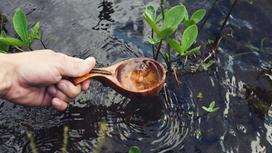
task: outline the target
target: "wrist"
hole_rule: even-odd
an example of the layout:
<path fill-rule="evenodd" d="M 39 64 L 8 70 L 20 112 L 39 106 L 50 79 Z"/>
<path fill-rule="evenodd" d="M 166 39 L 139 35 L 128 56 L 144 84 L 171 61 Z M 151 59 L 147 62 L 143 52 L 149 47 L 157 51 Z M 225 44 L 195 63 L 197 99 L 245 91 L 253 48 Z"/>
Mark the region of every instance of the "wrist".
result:
<path fill-rule="evenodd" d="M 7 54 L 0 53 L 0 97 L 5 97 L 5 96 L 8 92 L 10 89 L 12 85 L 12 78 L 14 74 L 13 74 L 15 70 L 15 67 L 11 60 L 11 55 Z"/>

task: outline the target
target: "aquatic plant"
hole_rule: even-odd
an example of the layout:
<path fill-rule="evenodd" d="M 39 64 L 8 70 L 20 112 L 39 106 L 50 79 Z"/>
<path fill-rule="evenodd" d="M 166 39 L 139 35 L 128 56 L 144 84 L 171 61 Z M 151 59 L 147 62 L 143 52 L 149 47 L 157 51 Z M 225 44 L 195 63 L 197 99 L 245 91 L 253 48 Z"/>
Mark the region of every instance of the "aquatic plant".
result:
<path fill-rule="evenodd" d="M 68 145 L 69 132 L 68 134 L 69 129 L 68 126 L 64 126 L 63 133 L 63 145 L 62 143 L 61 153 L 68 153 L 67 149 Z M 27 133 L 27 137 L 30 142 L 30 145 L 31 153 L 39 153 L 37 148 L 36 145 L 34 138 L 32 134 L 32 132 L 28 131 Z"/>
<path fill-rule="evenodd" d="M 27 18 L 23 10 L 19 8 L 17 9 L 16 9 L 15 13 L 12 19 L 13 23 L 13 27 L 17 34 L 19 38 L 15 38 L 7 36 L 5 32 L 3 31 L 0 32 L 0 49 L 2 52 L 6 52 L 9 50 L 10 46 L 17 48 L 19 50 L 23 50 L 21 49 L 27 48 L 31 49 L 31 46 L 34 40 L 41 40 L 42 35 L 40 31 L 40 21 L 36 22 L 32 28 L 29 28 Z"/>
<path fill-rule="evenodd" d="M 61 149 L 61 153 L 67 153 L 68 151 L 67 152 L 68 141 L 69 135 L 68 130 L 69 130 L 68 126 L 65 126 L 63 132 L 63 144 Z"/>
<path fill-rule="evenodd" d="M 206 111 L 206 112 L 211 113 L 215 112 L 219 110 L 219 107 L 216 107 L 215 101 L 212 101 L 209 105 L 208 107 L 204 106 L 200 107 Z"/>
<path fill-rule="evenodd" d="M 144 11 L 143 15 L 146 22 L 148 23 L 152 30 L 151 34 L 148 38 L 149 43 L 153 45 L 153 58 L 157 60 L 159 55 L 163 58 L 166 64 L 167 64 L 168 70 L 171 70 L 172 62 L 177 61 L 177 58 L 190 56 L 195 54 L 200 51 L 200 46 L 196 46 L 194 45 L 197 39 L 198 35 L 198 29 L 197 25 L 204 17 L 206 13 L 206 9 L 202 9 L 196 10 L 190 18 L 188 12 L 184 5 L 180 4 L 173 7 L 168 10 L 164 9 L 164 5 L 163 0 L 161 0 L 160 11 L 162 13 L 158 13 L 158 12 L 153 5 L 148 5 Z M 175 33 L 178 31 L 179 27 L 183 27 L 183 32 L 181 32 L 180 38 L 175 38 Z M 161 52 L 162 44 L 163 42 L 167 44 L 166 51 Z"/>
<path fill-rule="evenodd" d="M 141 153 L 141 151 L 139 147 L 137 146 L 132 146 L 131 148 L 130 146 L 128 153 Z"/>
<path fill-rule="evenodd" d="M 31 152 L 34 153 L 38 153 L 38 151 L 35 143 L 34 138 L 32 134 L 32 132 L 28 131 L 27 134 L 27 138 L 29 139 L 30 143 Z"/>
<path fill-rule="evenodd" d="M 109 126 L 107 121 L 104 119 L 103 119 L 97 124 L 99 124 L 98 137 L 97 142 L 94 148 L 93 153 L 100 153 L 104 144 L 105 144 L 107 133 L 109 127 L 107 126 Z"/>

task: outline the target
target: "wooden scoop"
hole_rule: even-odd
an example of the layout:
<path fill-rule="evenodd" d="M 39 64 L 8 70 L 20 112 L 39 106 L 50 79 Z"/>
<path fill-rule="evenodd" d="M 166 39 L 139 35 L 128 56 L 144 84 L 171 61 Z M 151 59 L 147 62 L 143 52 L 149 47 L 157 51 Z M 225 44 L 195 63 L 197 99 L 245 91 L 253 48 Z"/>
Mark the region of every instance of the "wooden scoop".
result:
<path fill-rule="evenodd" d="M 111 87 L 123 93 L 131 95 L 151 96 L 159 92 L 163 86 L 166 78 L 166 73 L 164 68 L 161 64 L 154 60 L 149 58 L 131 58 L 112 65 L 108 67 L 100 68 L 96 68 L 92 69 L 89 73 L 81 77 L 75 78 L 72 80 L 75 85 L 77 85 L 88 79 L 92 78 L 105 81 L 109 83 Z"/>

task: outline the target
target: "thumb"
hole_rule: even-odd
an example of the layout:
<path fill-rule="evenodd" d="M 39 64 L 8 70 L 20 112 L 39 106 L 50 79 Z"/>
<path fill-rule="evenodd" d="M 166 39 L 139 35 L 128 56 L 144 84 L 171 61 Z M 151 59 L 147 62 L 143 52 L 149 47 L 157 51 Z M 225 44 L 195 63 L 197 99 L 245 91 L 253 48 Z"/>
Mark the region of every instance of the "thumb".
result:
<path fill-rule="evenodd" d="M 91 69 L 95 67 L 96 62 L 95 58 L 91 57 L 89 57 L 86 59 L 85 60 L 73 57 L 67 56 L 62 63 L 64 63 L 61 66 L 60 72 L 62 76 L 73 77 L 79 77 L 84 75 L 90 72 Z"/>

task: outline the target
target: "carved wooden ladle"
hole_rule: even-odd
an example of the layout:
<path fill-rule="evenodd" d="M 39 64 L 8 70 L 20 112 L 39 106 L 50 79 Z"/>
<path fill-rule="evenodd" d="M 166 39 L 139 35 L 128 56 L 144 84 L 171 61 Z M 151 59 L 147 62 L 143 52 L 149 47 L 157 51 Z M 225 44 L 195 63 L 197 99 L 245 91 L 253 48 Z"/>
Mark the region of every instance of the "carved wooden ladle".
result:
<path fill-rule="evenodd" d="M 105 81 L 111 85 L 111 87 L 125 94 L 147 96 L 151 96 L 159 92 L 163 86 L 166 78 L 166 73 L 164 68 L 161 64 L 154 60 L 149 58 L 131 58 L 126 60 L 119 62 L 108 67 L 100 68 L 96 68 L 92 69 L 89 73 L 81 77 L 75 78 L 72 80 L 75 85 L 77 85 L 88 79 L 93 78 L 99 80 Z"/>

